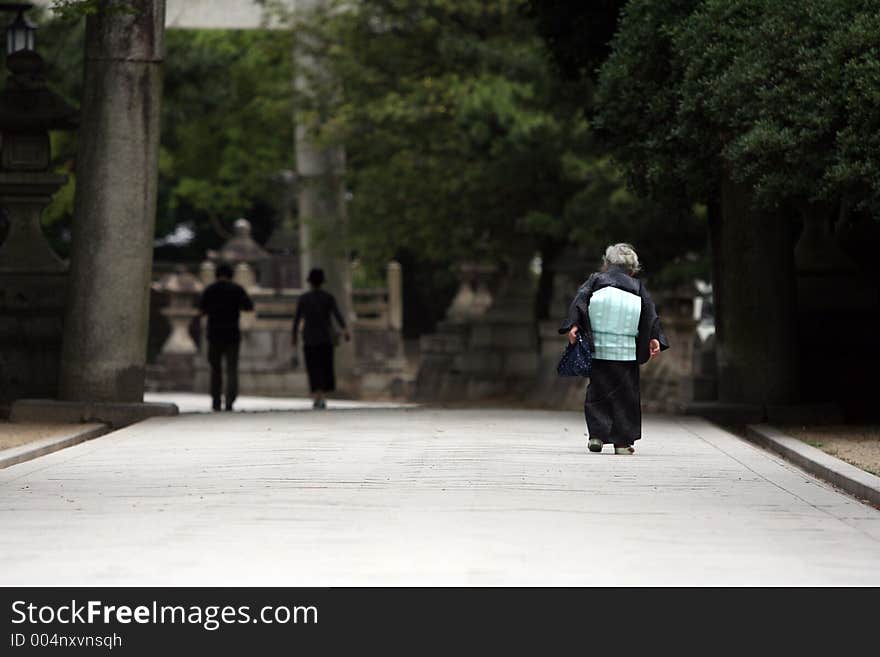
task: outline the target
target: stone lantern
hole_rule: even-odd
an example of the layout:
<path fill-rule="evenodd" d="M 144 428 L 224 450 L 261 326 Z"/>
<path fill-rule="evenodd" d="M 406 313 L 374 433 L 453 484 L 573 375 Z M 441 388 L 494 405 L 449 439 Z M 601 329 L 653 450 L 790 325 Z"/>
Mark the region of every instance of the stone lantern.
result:
<path fill-rule="evenodd" d="M 199 315 L 199 311 L 194 305 L 194 301 L 205 287 L 198 278 L 186 270 L 185 266 L 179 264 L 174 273 L 165 276 L 152 286 L 157 292 L 168 294 L 169 302 L 167 306 L 161 310 L 161 314 L 167 318 L 171 326 L 171 332 L 161 350 L 161 354 L 190 355 L 196 354 L 198 349 L 189 332 L 189 326 L 193 318 Z"/>
<path fill-rule="evenodd" d="M 190 323 L 201 313 L 195 306 L 195 302 L 205 286 L 198 277 L 188 272 L 185 266 L 179 264 L 173 273 L 164 276 L 151 286 L 154 290 L 168 296 L 168 305 L 159 312 L 170 322 L 171 331 L 158 356 L 154 377 L 160 389 L 167 390 L 192 390 L 194 385 L 195 365 L 198 349 L 189 332 Z"/>
<path fill-rule="evenodd" d="M 217 251 L 208 251 L 207 256 L 209 262 L 230 264 L 234 269 L 234 280 L 248 290 L 255 288 L 259 283 L 256 277 L 258 265 L 270 259 L 270 254 L 259 245 L 253 238 L 251 234 L 251 223 L 242 217 L 234 222 L 234 235 Z M 207 269 L 203 262 L 202 269 Z"/>
<path fill-rule="evenodd" d="M 492 306 L 493 298 L 490 288 L 498 272 L 497 266 L 490 264 L 484 264 L 473 262 L 463 262 L 455 266 L 454 270 L 459 280 L 459 288 L 447 312 L 447 319 L 456 322 L 466 322 L 472 319 L 483 315 Z"/>
<path fill-rule="evenodd" d="M 6 225 L 6 235 L 0 247 L 0 404 L 24 397 L 54 397 L 57 393 L 68 266 L 52 250 L 41 229 L 41 214 L 59 188 L 67 182 L 67 177 L 51 171 L 50 130 L 72 130 L 77 124 L 77 111 L 48 89 L 43 76 L 44 62 L 34 50 L 23 48 L 9 54 L 6 59 L 9 74 L 0 99 L 0 202 Z"/>
<path fill-rule="evenodd" d="M 68 177 L 49 171 L 51 156 L 49 130 L 71 130 L 76 127 L 77 113 L 69 104 L 48 89 L 42 74 L 44 62 L 38 54 L 30 50 L 20 50 L 7 57 L 7 66 L 10 72 L 5 89 L 0 94 L 0 132 L 3 136 L 0 151 L 0 204 L 5 210 L 8 223 L 8 234 L 0 249 L 0 271 L 16 271 L 63 272 L 67 267 L 51 249 L 42 232 L 40 225 L 41 214 L 59 188 L 66 183 Z"/>

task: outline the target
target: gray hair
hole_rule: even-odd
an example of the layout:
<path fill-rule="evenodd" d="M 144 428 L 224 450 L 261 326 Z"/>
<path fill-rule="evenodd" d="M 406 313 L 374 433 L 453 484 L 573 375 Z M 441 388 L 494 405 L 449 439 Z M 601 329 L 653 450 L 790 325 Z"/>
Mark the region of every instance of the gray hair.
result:
<path fill-rule="evenodd" d="M 639 272 L 641 268 L 637 255 L 632 245 L 625 243 L 617 243 L 607 247 L 603 259 L 605 267 L 614 266 L 622 267 L 626 269 L 632 274 Z"/>

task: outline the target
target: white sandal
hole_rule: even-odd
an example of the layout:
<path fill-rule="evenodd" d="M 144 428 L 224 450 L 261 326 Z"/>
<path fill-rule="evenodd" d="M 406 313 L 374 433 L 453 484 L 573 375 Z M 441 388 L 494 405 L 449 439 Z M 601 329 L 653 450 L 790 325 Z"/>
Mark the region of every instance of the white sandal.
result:
<path fill-rule="evenodd" d="M 622 447 L 615 447 L 615 454 L 622 455 L 629 455 L 633 454 L 635 450 L 633 446 L 626 446 Z"/>

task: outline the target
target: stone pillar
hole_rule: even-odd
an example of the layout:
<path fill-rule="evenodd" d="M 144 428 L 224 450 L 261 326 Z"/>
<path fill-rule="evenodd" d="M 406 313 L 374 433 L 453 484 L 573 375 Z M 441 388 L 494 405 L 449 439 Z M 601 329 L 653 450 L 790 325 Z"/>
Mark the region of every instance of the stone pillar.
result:
<path fill-rule="evenodd" d="M 256 274 L 253 268 L 246 262 L 241 262 L 234 266 L 234 274 L 233 281 L 242 286 L 246 291 L 250 291 L 257 286 Z"/>
<path fill-rule="evenodd" d="M 165 0 L 132 0 L 133 13 L 107 11 L 114 3 L 102 0 L 97 13 L 87 17 L 85 79 L 79 147 L 70 275 L 60 385 L 62 400 L 140 402 L 143 397 L 155 215 Z"/>
<path fill-rule="evenodd" d="M 297 124 L 295 128 L 297 199 L 300 233 L 301 280 L 305 282 L 310 268 L 319 267 L 324 270 L 326 280 L 324 288 L 335 296 L 340 310 L 349 326 L 353 325 L 355 317 L 352 305 L 352 284 L 346 232 L 345 193 L 343 178 L 345 163 L 344 151 L 341 146 L 322 148 L 317 145 L 313 137 L 314 126 Z M 297 73 L 294 85 L 298 94 L 309 94 L 309 77 L 326 77 L 326 72 L 314 58 L 302 49 L 295 49 L 293 54 Z M 336 367 L 340 389 L 345 389 L 347 380 L 353 375 L 355 363 L 353 342 L 342 342 L 336 350 Z M 316 5 L 315 0 L 303 0 L 297 3 L 297 10 L 308 11 Z"/>
<path fill-rule="evenodd" d="M 216 266 L 210 260 L 206 260 L 201 263 L 199 270 L 199 278 L 203 286 L 207 286 L 216 281 Z"/>
<path fill-rule="evenodd" d="M 402 331 L 403 315 L 402 278 L 402 272 L 400 263 L 393 261 L 387 265 L 388 306 L 389 328 L 395 331 Z"/>

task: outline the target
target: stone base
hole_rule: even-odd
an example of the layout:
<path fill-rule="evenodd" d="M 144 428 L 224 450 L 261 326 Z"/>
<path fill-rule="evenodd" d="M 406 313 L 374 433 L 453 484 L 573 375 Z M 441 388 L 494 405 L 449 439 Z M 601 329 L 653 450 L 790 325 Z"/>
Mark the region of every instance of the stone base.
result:
<path fill-rule="evenodd" d="M 67 274 L 46 272 L 22 273 L 0 272 L 0 404 L 9 405 L 18 398 L 51 397 L 57 396 L 67 281 Z"/>
<path fill-rule="evenodd" d="M 529 321 L 523 321 L 521 317 L 528 316 L 529 310 L 522 310 L 516 319 L 501 320 L 489 315 L 466 322 L 445 321 L 438 323 L 437 333 L 421 338 L 420 364 L 413 391 L 414 399 L 422 401 L 459 402 L 493 398 L 527 398 L 539 371 L 539 357 L 535 326 Z"/>
<path fill-rule="evenodd" d="M 12 403 L 10 418 L 11 422 L 38 422 L 61 423 L 99 422 L 117 429 L 156 416 L 172 416 L 178 414 L 178 406 L 170 403 L 128 403 L 63 401 L 47 399 L 19 399 Z"/>

